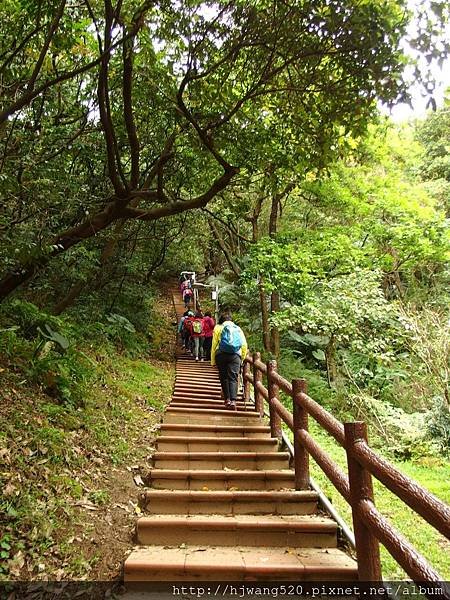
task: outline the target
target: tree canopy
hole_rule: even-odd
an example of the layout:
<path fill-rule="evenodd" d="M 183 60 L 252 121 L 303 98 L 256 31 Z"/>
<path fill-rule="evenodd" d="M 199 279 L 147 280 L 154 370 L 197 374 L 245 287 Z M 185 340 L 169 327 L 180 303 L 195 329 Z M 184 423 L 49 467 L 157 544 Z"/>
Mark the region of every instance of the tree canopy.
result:
<path fill-rule="evenodd" d="M 0 9 L 5 34 L 1 42 L 1 100 L 0 125 L 2 129 L 1 193 L 4 200 L 2 220 L 12 252 L 4 262 L 0 293 L 3 298 L 59 254 L 123 220 L 154 221 L 206 206 L 222 191 L 268 169 L 268 163 L 288 167 L 294 162 L 300 171 L 325 167 L 351 136 L 363 132 L 378 98 L 391 104 L 405 95 L 401 73 L 406 60 L 399 44 L 409 21 L 403 2 L 372 0 L 364 3 L 319 1 L 271 2 L 138 2 L 127 0 L 113 4 L 111 0 L 74 2 L 8 0 Z"/>

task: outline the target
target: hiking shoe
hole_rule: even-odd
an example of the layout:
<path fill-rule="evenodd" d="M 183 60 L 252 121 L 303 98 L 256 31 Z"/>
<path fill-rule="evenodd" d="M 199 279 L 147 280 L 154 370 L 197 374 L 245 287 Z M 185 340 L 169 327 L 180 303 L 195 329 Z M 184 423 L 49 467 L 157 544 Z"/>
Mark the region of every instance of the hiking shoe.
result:
<path fill-rule="evenodd" d="M 236 403 L 234 401 L 230 401 L 228 405 L 227 406 L 228 409 L 231 410 L 236 411 L 237 409 Z"/>
<path fill-rule="evenodd" d="M 226 408 L 229 408 L 230 404 L 230 400 L 229 399 L 225 399 L 224 402 Z"/>
<path fill-rule="evenodd" d="M 199 361 L 199 358 L 197 357 L 196 356 L 195 361 Z"/>
<path fill-rule="evenodd" d="M 201 362 L 204 362 L 206 360 L 203 358 L 201 358 Z"/>

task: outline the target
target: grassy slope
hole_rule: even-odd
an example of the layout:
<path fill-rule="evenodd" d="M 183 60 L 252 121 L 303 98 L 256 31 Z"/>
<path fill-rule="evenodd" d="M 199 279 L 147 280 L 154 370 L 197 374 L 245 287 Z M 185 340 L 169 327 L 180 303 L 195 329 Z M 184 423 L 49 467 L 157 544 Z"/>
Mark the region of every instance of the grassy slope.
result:
<path fill-rule="evenodd" d="M 444 580 L 450 580 L 450 564 L 448 559 L 450 548 L 450 543 L 384 487 L 374 478 L 375 500 L 377 507 L 402 534 L 406 537 L 440 574 Z M 421 463 L 408 461 L 393 463 L 401 472 L 413 479 L 443 501 L 450 503 L 450 464 L 442 460 L 426 458 Z M 311 474 L 330 498 L 346 521 L 351 525 L 351 513 L 346 502 L 330 483 L 318 466 L 311 459 Z M 343 470 L 346 470 L 346 463 L 345 452 L 326 434 L 315 423 L 311 423 L 311 433 L 321 446 Z M 406 575 L 383 547 L 382 549 L 383 576 L 387 580 L 401 579 Z"/>
<path fill-rule="evenodd" d="M 136 515 L 138 490 L 132 476 L 147 469 L 147 457 L 151 449 L 160 412 L 171 395 L 175 364 L 144 356 L 134 359 L 97 348 L 90 353 L 98 381 L 89 391 L 82 410 L 58 404 L 35 386 L 28 383 L 20 371 L 11 370 L 5 361 L 0 364 L 2 383 L 0 394 L 0 512 L 2 519 L 0 542 L 0 580 L 63 579 L 83 578 L 107 580 L 118 577 L 126 551 L 132 546 L 132 532 Z M 153 354 L 166 356 L 173 334 L 170 324 L 170 314 L 166 314 L 162 319 L 168 339 L 158 338 Z"/>

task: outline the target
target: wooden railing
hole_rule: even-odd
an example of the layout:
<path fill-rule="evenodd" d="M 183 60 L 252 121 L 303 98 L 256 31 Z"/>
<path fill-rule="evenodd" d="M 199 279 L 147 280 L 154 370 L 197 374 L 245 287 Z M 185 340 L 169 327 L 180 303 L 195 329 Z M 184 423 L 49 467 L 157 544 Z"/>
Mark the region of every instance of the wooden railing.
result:
<path fill-rule="evenodd" d="M 310 488 L 309 461 L 311 456 L 351 507 L 358 569 L 358 576 L 361 581 L 382 581 L 379 545 L 380 541 L 414 582 L 429 582 L 438 583 L 442 578 L 404 537 L 388 521 L 375 507 L 372 480 L 373 476 L 427 522 L 450 540 L 450 508 L 373 451 L 368 444 L 366 425 L 362 422 L 347 423 L 343 424 L 307 395 L 307 385 L 304 379 L 295 379 L 290 383 L 278 374 L 276 361 L 262 362 L 260 353 L 256 352 L 245 359 L 243 369 L 244 396 L 247 401 L 250 397 L 250 386 L 253 385 L 255 406 L 260 415 L 264 416 L 266 400 L 269 408 L 271 433 L 281 441 L 283 421 L 293 433 L 295 484 L 296 490 L 305 490 Z M 310 416 L 345 449 L 347 457 L 347 472 L 343 471 L 320 446 L 308 432 L 308 422 Z M 280 401 L 280 389 L 292 398 L 292 414 Z M 263 383 L 265 378 L 267 387 Z"/>

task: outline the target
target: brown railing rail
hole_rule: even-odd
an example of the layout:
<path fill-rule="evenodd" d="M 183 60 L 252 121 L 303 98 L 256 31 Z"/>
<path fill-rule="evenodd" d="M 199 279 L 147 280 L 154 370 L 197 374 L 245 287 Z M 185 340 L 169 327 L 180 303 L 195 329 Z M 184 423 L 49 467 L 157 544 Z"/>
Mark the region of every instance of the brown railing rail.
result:
<path fill-rule="evenodd" d="M 250 389 L 253 385 L 256 410 L 263 416 L 265 411 L 264 400 L 268 402 L 268 410 L 272 435 L 281 441 L 283 421 L 293 433 L 295 483 L 296 489 L 302 490 L 310 488 L 309 461 L 311 456 L 351 507 L 359 578 L 363 581 L 378 581 L 382 580 L 379 546 L 380 541 L 414 582 L 439 582 L 442 578 L 428 563 L 424 557 L 403 537 L 376 508 L 373 493 L 372 476 L 378 479 L 382 484 L 446 538 L 450 540 L 450 508 L 373 451 L 368 444 L 365 423 L 359 422 L 343 424 L 307 395 L 307 385 L 304 379 L 294 379 L 291 384 L 278 373 L 276 361 L 262 362 L 260 353 L 256 352 L 248 355 L 244 362 L 243 372 L 244 396 L 247 401 L 250 397 Z M 309 415 L 345 449 L 347 457 L 347 474 L 342 470 L 311 436 L 308 430 Z M 283 405 L 279 397 L 280 389 L 292 398 L 292 413 Z M 267 386 L 263 383 L 265 377 Z"/>

